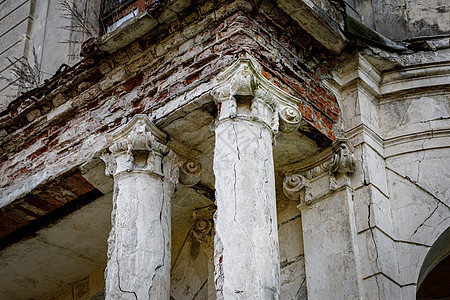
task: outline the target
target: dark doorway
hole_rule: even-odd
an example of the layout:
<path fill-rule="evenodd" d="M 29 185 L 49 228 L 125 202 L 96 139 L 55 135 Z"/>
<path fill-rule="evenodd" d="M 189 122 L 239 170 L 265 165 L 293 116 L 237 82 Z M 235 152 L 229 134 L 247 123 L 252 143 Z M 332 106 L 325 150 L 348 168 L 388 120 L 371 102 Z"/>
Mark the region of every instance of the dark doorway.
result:
<path fill-rule="evenodd" d="M 421 268 L 418 280 L 416 298 L 421 300 L 442 299 L 446 299 L 450 300 L 450 226 L 442 233 L 429 250 L 425 258 Z"/>
<path fill-rule="evenodd" d="M 417 299 L 423 300 L 434 299 L 450 299 L 450 256 L 448 256 L 435 266 L 425 279 L 417 292 Z"/>

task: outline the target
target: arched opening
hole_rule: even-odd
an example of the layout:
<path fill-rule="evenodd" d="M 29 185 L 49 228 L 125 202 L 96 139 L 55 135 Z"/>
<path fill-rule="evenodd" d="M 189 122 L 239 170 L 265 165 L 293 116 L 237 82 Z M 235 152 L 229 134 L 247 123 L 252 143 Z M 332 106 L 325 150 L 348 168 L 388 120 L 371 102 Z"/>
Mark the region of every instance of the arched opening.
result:
<path fill-rule="evenodd" d="M 420 271 L 418 280 L 416 298 L 424 300 L 427 299 L 450 299 L 450 226 L 435 242 L 425 257 L 422 267 Z"/>

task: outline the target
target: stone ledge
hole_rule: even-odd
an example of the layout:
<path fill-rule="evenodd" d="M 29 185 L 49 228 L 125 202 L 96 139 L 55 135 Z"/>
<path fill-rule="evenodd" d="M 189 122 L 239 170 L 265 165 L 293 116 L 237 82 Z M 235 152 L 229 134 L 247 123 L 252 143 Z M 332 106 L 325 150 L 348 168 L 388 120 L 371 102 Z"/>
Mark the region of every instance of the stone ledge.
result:
<path fill-rule="evenodd" d="M 326 6 L 325 8 L 317 6 L 313 1 L 284 0 L 282 1 L 277 1 L 281 8 L 290 15 L 301 26 L 310 34 L 329 50 L 335 53 L 340 53 L 345 47 L 347 40 L 344 35 L 342 28 L 343 28 L 343 20 L 338 20 L 339 12 L 331 5 Z M 323 1 L 322 4 L 326 4 Z"/>

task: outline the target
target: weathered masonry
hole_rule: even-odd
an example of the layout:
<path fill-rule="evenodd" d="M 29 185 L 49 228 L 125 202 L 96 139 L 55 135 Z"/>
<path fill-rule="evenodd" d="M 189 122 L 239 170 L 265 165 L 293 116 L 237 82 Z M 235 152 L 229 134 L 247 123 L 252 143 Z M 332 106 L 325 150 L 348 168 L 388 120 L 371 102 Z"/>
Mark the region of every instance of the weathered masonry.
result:
<path fill-rule="evenodd" d="M 280 0 L 68 1 L 3 0 L 0 9 L 0 299 L 326 299 L 425 299 L 450 297 L 448 281 L 450 245 L 450 100 L 450 6 L 441 2 L 412 0 L 401 5 L 385 0 Z"/>

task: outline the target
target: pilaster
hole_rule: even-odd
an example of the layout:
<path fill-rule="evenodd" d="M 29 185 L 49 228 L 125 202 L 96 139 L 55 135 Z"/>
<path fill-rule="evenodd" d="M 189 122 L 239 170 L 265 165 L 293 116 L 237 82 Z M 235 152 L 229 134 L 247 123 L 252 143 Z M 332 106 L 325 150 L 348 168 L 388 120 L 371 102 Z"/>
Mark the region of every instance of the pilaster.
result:
<path fill-rule="evenodd" d="M 366 299 L 394 299 L 401 298 L 401 285 L 410 283 L 402 281 L 399 273 L 396 240 L 394 236 L 394 229 L 391 208 L 392 203 L 389 196 L 385 154 L 385 138 L 381 129 L 383 123 L 380 119 L 380 99 L 384 97 L 383 85 L 386 79 L 384 75 L 361 54 L 357 54 L 336 75 L 333 83 L 335 91 L 339 96 L 342 109 L 342 123 L 345 136 L 354 146 L 354 154 L 357 159 L 357 169 L 352 177 L 353 196 L 358 244 L 360 251 L 361 273 Z"/>
<path fill-rule="evenodd" d="M 283 191 L 288 198 L 299 202 L 298 208 L 301 210 L 306 274 L 307 274 L 308 299 L 327 299 L 332 295 L 337 299 L 361 299 L 363 295 L 361 291 L 361 267 L 359 263 L 359 254 L 352 196 L 353 192 L 348 174 L 353 173 L 356 167 L 351 145 L 339 140 L 333 147 L 333 154 L 313 168 L 299 173 L 286 176 L 283 183 Z"/>

